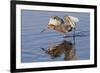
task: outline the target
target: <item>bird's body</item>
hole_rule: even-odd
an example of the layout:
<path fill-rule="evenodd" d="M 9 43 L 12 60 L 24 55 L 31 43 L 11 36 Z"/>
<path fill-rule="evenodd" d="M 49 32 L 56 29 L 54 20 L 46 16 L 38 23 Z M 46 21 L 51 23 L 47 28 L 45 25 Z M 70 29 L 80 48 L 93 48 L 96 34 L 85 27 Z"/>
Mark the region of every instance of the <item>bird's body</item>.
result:
<path fill-rule="evenodd" d="M 54 26 L 54 28 L 53 29 L 59 32 L 64 33 L 71 31 L 71 29 L 72 29 L 70 25 L 57 25 L 59 26 Z"/>
<path fill-rule="evenodd" d="M 77 23 L 79 21 L 78 18 L 71 16 L 64 16 L 64 20 L 61 18 L 57 16 L 51 16 L 47 26 L 43 31 L 46 31 L 48 29 L 52 29 L 62 33 L 66 34 L 66 32 L 70 32 L 73 28 L 75 28 L 76 21 Z"/>

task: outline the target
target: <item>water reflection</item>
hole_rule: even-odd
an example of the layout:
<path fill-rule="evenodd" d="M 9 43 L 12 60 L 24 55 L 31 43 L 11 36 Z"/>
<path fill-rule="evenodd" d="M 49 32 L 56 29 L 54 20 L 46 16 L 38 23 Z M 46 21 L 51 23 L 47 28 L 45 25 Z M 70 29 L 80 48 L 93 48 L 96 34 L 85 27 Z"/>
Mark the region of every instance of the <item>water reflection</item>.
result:
<path fill-rule="evenodd" d="M 76 59 L 76 51 L 73 44 L 74 43 L 64 40 L 63 41 L 58 44 L 57 44 L 50 46 L 48 44 L 48 48 L 41 48 L 43 51 L 53 59 L 60 56 L 62 54 L 64 54 L 64 60 L 71 60 Z M 54 43 L 53 42 L 53 44 L 54 44 Z"/>

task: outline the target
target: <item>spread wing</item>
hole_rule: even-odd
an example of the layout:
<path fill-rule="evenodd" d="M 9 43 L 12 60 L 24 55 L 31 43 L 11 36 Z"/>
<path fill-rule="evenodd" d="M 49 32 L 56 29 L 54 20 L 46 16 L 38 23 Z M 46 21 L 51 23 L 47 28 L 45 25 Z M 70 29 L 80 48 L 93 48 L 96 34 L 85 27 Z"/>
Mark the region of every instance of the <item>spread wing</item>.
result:
<path fill-rule="evenodd" d="M 78 23 L 79 19 L 77 17 L 71 16 L 64 16 L 64 25 L 72 25 L 70 26 L 74 28 L 77 21 Z"/>
<path fill-rule="evenodd" d="M 60 25 L 64 23 L 63 19 L 57 16 L 51 16 L 48 24 L 51 24 L 56 26 Z"/>

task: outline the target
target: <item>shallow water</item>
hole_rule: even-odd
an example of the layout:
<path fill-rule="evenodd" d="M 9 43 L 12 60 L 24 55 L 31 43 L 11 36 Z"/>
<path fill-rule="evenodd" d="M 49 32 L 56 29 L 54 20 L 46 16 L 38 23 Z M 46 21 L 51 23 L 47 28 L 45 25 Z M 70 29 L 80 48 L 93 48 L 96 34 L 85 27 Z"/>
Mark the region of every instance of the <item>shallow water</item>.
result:
<path fill-rule="evenodd" d="M 22 63 L 31 62 L 36 62 L 53 61 L 62 61 L 64 60 L 64 56 L 62 53 L 61 56 L 55 58 L 51 58 L 50 55 L 46 54 L 41 48 L 45 48 L 47 51 L 47 48 L 50 44 L 51 46 L 53 45 L 57 45 L 55 44 L 60 43 L 65 40 L 70 42 L 73 43 L 75 42 L 75 45 L 73 45 L 75 49 L 76 53 L 75 54 L 77 58 L 76 60 L 85 60 L 90 59 L 90 38 L 89 34 L 90 30 L 90 14 L 88 13 L 82 13 L 66 12 L 54 12 L 40 11 L 26 10 L 22 10 L 21 13 L 21 24 L 22 22 L 21 29 L 22 27 L 21 36 L 22 40 L 21 41 L 21 61 Z M 74 32 L 73 32 L 74 30 L 68 33 L 67 34 L 68 37 L 64 38 L 62 37 L 61 33 L 58 32 L 53 30 L 49 30 L 45 32 L 41 32 L 43 29 L 47 24 L 49 20 L 49 17 L 53 15 L 56 15 L 62 18 L 63 18 L 64 15 L 68 15 L 75 16 L 79 18 L 79 21 L 76 25 L 75 34 L 77 35 L 74 37 L 72 37 Z M 76 38 L 75 39 L 75 40 L 72 39 Z M 79 36 L 80 35 L 82 36 Z"/>

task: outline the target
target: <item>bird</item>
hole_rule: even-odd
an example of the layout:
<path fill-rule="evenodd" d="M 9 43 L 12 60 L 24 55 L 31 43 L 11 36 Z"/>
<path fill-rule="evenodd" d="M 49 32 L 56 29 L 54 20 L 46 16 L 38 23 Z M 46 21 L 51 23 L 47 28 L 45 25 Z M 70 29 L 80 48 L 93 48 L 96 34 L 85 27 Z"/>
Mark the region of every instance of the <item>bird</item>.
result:
<path fill-rule="evenodd" d="M 73 28 L 75 28 L 77 22 L 79 22 L 79 19 L 77 17 L 73 16 L 65 15 L 63 18 L 63 19 L 58 16 L 54 15 L 55 16 L 50 16 L 50 17 L 49 21 L 47 25 L 41 32 L 47 31 L 48 29 L 52 29 L 64 34 L 65 37 L 66 35 L 67 32 L 71 32 Z"/>

